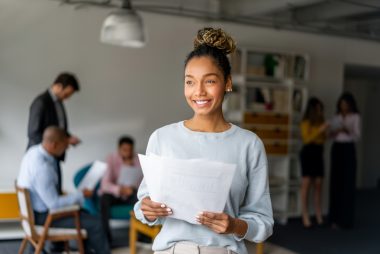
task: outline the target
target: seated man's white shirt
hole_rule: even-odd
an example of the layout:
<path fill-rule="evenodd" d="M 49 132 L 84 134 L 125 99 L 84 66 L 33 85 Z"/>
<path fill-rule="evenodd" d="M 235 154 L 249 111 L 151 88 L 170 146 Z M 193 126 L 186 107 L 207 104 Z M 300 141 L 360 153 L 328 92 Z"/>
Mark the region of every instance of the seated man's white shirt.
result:
<path fill-rule="evenodd" d="M 21 167 L 17 182 L 18 186 L 29 189 L 33 210 L 39 212 L 46 212 L 51 209 L 54 209 L 75 204 L 82 203 L 84 198 L 82 192 L 73 193 L 68 195 L 60 196 L 57 190 L 58 179 L 57 172 L 57 160 L 45 150 L 42 145 L 37 145 L 28 149 L 22 160 Z"/>

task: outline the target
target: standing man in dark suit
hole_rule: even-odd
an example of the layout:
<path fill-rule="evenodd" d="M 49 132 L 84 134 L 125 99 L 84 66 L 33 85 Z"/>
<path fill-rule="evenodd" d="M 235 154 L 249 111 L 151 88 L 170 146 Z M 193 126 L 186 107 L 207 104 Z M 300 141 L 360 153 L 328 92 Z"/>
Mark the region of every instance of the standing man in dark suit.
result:
<path fill-rule="evenodd" d="M 30 110 L 28 126 L 28 148 L 34 145 L 41 143 L 44 130 L 50 126 L 56 126 L 65 130 L 69 136 L 69 144 L 76 145 L 80 143 L 79 138 L 71 134 L 68 130 L 68 122 L 64 106 L 63 101 L 71 97 L 76 92 L 80 90 L 79 84 L 74 74 L 68 73 L 60 73 L 57 77 L 49 89 L 35 98 L 30 107 Z M 62 193 L 62 185 L 60 167 L 60 161 L 64 161 L 64 153 L 61 157 L 57 158 L 58 170 L 58 183 L 59 193 Z"/>
<path fill-rule="evenodd" d="M 71 97 L 76 92 L 80 90 L 79 84 L 74 74 L 65 72 L 60 74 L 59 74 L 49 89 L 36 97 L 33 101 L 30 107 L 28 126 L 28 144 L 27 149 L 42 142 L 44 130 L 50 126 L 56 126 L 66 131 L 69 137 L 69 144 L 76 145 L 80 143 L 80 139 L 72 134 L 68 131 L 68 122 L 64 106 L 63 101 Z M 56 158 L 57 167 L 56 167 L 58 179 L 57 190 L 58 194 L 62 194 L 62 176 L 60 162 L 64 160 L 65 154 L 63 153 L 62 155 Z M 59 251 L 63 250 L 63 243 L 57 243 L 52 245 L 52 251 Z"/>

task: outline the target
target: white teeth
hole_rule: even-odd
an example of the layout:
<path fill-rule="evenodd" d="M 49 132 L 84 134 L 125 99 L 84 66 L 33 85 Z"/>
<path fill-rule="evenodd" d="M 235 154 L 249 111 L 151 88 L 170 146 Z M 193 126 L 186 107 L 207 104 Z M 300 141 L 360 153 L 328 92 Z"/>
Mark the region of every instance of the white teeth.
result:
<path fill-rule="evenodd" d="M 196 100 L 196 102 L 195 100 L 196 104 L 202 105 L 207 103 L 208 101 L 203 100 L 201 101 Z"/>

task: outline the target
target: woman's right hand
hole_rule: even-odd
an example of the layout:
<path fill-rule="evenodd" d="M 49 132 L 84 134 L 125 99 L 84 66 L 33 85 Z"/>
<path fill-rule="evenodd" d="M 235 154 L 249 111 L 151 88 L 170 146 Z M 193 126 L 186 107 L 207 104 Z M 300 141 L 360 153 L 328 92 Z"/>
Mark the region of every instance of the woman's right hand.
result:
<path fill-rule="evenodd" d="M 331 125 L 327 122 L 324 122 L 320 127 L 319 131 L 321 132 L 325 132 L 330 126 Z"/>
<path fill-rule="evenodd" d="M 170 207 L 169 209 L 165 204 L 155 202 L 150 199 L 150 197 L 145 197 L 142 201 L 141 205 L 141 209 L 146 219 L 151 222 L 155 220 L 160 217 L 165 217 L 172 214 L 173 213 Z"/>

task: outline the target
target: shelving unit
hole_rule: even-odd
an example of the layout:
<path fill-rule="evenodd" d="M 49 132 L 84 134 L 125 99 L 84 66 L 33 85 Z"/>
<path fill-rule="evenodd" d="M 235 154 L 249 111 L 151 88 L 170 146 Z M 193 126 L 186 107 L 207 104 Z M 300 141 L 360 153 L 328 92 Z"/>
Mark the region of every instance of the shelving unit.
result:
<path fill-rule="evenodd" d="M 309 75 L 309 67 L 310 61 L 308 55 L 291 52 L 245 48 L 241 48 L 231 57 L 233 88 L 233 92 L 227 95 L 223 108 L 227 120 L 255 133 L 263 140 L 268 157 L 269 169 L 269 179 L 274 215 L 277 221 L 281 223 L 286 223 L 288 218 L 300 215 L 300 199 L 299 194 L 300 174 L 298 154 L 301 147 L 301 142 L 299 125 L 307 98 L 307 90 L 306 86 Z"/>

